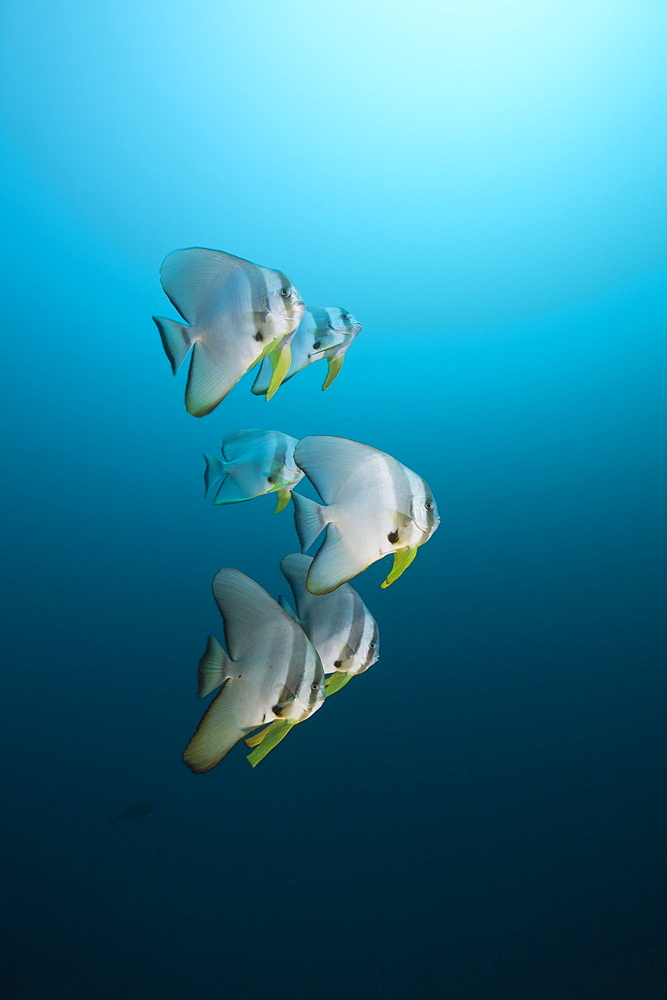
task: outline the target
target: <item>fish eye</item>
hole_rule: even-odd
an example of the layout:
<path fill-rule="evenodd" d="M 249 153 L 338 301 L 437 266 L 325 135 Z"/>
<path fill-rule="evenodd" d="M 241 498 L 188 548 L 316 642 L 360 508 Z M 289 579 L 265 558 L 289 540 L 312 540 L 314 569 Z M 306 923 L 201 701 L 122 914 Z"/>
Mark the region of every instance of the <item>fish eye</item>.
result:
<path fill-rule="evenodd" d="M 280 289 L 280 293 L 281 297 L 285 298 L 289 298 L 291 295 L 290 289 L 284 287 Z"/>
<path fill-rule="evenodd" d="M 320 688 L 319 687 L 318 683 L 314 682 L 315 683 L 311 684 L 311 691 L 316 691 Z"/>
<path fill-rule="evenodd" d="M 431 501 L 426 501 L 425 504 L 425 509 L 429 511 L 432 510 L 434 505 Z"/>
<path fill-rule="evenodd" d="M 376 645 L 377 644 L 373 641 L 372 640 L 369 644 L 369 649 L 374 649 Z"/>
<path fill-rule="evenodd" d="M 347 321 L 351 318 L 349 313 L 342 313 L 341 315 L 341 319 L 346 322 Z"/>

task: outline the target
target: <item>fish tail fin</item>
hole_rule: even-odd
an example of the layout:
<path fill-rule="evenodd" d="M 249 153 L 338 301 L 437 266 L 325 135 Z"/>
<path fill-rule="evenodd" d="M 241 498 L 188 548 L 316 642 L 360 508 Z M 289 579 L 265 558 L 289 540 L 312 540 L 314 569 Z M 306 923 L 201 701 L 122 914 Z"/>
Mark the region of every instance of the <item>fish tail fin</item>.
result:
<path fill-rule="evenodd" d="M 216 457 L 205 454 L 204 455 L 206 466 L 204 473 L 205 495 L 214 487 L 218 485 L 224 479 L 225 473 L 225 463 Z"/>
<path fill-rule="evenodd" d="M 345 358 L 344 353 L 339 355 L 335 355 L 327 359 L 328 365 L 328 372 L 322 387 L 323 391 L 327 389 L 333 382 L 338 375 L 343 365 Z"/>
<path fill-rule="evenodd" d="M 217 765 L 243 736 L 247 731 L 247 727 L 242 724 L 238 714 L 237 700 L 234 696 L 233 680 L 228 680 L 206 710 L 194 734 L 187 745 L 182 760 L 194 773 L 205 773 Z"/>
<path fill-rule="evenodd" d="M 227 654 L 218 641 L 214 637 L 208 636 L 206 649 L 199 662 L 198 671 L 198 686 L 197 697 L 202 698 L 209 694 L 225 680 L 229 674 L 229 668 L 230 660 Z"/>
<path fill-rule="evenodd" d="M 270 400 L 282 383 L 290 367 L 291 361 L 291 337 L 286 344 L 280 344 L 270 352 L 269 358 L 272 366 L 272 372 L 269 384 L 266 393 L 266 401 Z"/>
<path fill-rule="evenodd" d="M 292 497 L 294 505 L 295 523 L 301 544 L 302 552 L 306 551 L 314 542 L 328 522 L 325 507 L 313 500 L 303 495 L 293 492 Z"/>
<path fill-rule="evenodd" d="M 162 317 L 152 316 L 160 334 L 165 352 L 169 359 L 174 375 L 178 371 L 191 348 L 193 343 L 191 328 L 174 320 Z"/>

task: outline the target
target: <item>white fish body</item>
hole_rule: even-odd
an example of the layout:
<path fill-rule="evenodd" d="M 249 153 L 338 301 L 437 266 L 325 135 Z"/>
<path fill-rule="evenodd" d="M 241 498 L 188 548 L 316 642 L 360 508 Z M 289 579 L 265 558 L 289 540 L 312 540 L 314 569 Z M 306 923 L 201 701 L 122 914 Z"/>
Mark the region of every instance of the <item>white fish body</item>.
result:
<path fill-rule="evenodd" d="M 294 492 L 295 522 L 304 553 L 326 527 L 326 537 L 314 558 L 307 576 L 307 587 L 311 594 L 326 594 L 355 576 L 386 554 L 394 553 L 394 566 L 382 586 L 386 587 L 401 575 L 415 556 L 418 547 L 426 542 L 438 527 L 440 520 L 431 490 L 421 477 L 389 455 L 370 446 L 344 438 L 328 436 L 307 436 L 300 441 L 295 450 L 295 461 L 313 484 L 326 504 L 322 505 Z"/>
<path fill-rule="evenodd" d="M 205 477 L 206 493 L 215 489 L 214 504 L 226 504 L 244 501 L 272 492 L 278 492 L 278 510 L 282 510 L 289 501 L 292 489 L 303 477 L 303 473 L 294 462 L 294 449 L 299 441 L 279 431 L 252 429 L 232 431 L 225 436 L 222 443 L 223 462 L 213 456 L 205 455 L 206 464 Z"/>
<path fill-rule="evenodd" d="M 337 307 L 312 307 L 306 309 L 291 342 L 291 363 L 282 383 L 287 381 L 300 371 L 319 360 L 326 359 L 328 363 L 328 373 L 322 388 L 327 389 L 337 376 L 342 366 L 346 351 L 362 328 L 354 316 Z M 266 394 L 269 389 L 272 372 L 270 360 L 265 359 L 262 363 L 252 388 L 253 393 L 259 395 Z"/>
<path fill-rule="evenodd" d="M 293 725 L 307 718 L 321 707 L 325 695 L 323 668 L 317 652 L 299 625 L 257 584 L 237 569 L 220 569 L 213 582 L 213 593 L 224 622 L 228 652 L 211 636 L 199 665 L 198 697 L 204 697 L 222 684 L 222 688 L 210 704 L 185 750 L 182 760 L 197 774 L 211 769 L 250 731 L 266 723 L 279 722 L 278 732 L 281 739 Z"/>
<path fill-rule="evenodd" d="M 224 252 L 202 248 L 176 250 L 166 257 L 161 268 L 161 281 L 165 292 L 188 325 L 162 317 L 153 317 L 175 374 L 193 347 L 186 391 L 186 407 L 191 414 L 200 417 L 210 412 L 220 403 L 244 374 L 265 356 L 269 356 L 273 371 L 267 398 L 275 392 L 289 366 L 291 357 L 290 341 L 301 319 L 305 306 L 297 289 L 282 272 L 265 268 Z"/>
<path fill-rule="evenodd" d="M 327 693 L 337 690 L 353 676 L 363 672 L 379 659 L 379 633 L 377 623 L 357 592 L 350 584 L 343 584 L 331 593 L 316 596 L 307 591 L 306 580 L 313 558 L 294 552 L 281 560 L 281 569 L 289 583 L 295 600 L 300 623 L 319 654 L 325 674 L 337 676 L 327 682 Z"/>

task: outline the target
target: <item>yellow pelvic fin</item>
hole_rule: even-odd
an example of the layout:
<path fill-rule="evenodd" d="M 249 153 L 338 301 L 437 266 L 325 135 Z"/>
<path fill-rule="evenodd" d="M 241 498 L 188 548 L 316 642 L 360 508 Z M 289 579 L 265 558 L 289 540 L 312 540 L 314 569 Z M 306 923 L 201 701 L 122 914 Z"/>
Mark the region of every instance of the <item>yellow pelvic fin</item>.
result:
<path fill-rule="evenodd" d="M 254 747 L 260 744 L 268 734 L 268 733 L 274 723 L 273 720 L 271 723 L 251 735 L 244 740 L 247 747 Z"/>
<path fill-rule="evenodd" d="M 335 693 L 345 686 L 354 675 L 352 673 L 339 671 L 336 671 L 325 679 L 325 698 Z"/>
<path fill-rule="evenodd" d="M 394 552 L 394 559 L 391 571 L 381 585 L 382 589 L 386 588 L 402 575 L 403 572 L 407 569 L 414 559 L 418 550 L 417 546 L 399 549 Z"/>
<path fill-rule="evenodd" d="M 272 340 L 265 344 L 260 354 L 250 365 L 246 371 L 250 371 L 263 361 L 280 343 L 283 339 L 284 335 L 280 334 Z"/>
<path fill-rule="evenodd" d="M 274 513 L 279 513 L 286 507 L 290 500 L 291 496 L 291 489 L 278 489 L 277 491 L 278 501 Z"/>
<path fill-rule="evenodd" d="M 338 375 L 343 365 L 345 354 L 338 354 L 327 359 L 328 365 L 328 373 L 322 387 L 323 391 L 327 389 L 333 382 Z"/>
<path fill-rule="evenodd" d="M 276 720 L 266 729 L 271 731 L 269 733 L 264 731 L 260 734 L 261 738 L 261 742 L 246 758 L 253 768 L 287 735 L 295 723 L 290 720 Z"/>
<path fill-rule="evenodd" d="M 266 399 L 269 400 L 275 393 L 283 381 L 290 367 L 291 361 L 291 343 L 288 343 L 284 346 L 278 345 L 269 355 L 273 369 L 269 385 L 266 394 Z"/>

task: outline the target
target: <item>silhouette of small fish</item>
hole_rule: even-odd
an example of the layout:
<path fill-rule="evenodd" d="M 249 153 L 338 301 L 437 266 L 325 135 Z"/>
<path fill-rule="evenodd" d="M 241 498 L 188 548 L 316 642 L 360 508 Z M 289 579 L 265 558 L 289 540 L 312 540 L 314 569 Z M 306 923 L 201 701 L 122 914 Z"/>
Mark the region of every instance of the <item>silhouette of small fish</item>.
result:
<path fill-rule="evenodd" d="M 133 822 L 141 819 L 150 814 L 154 811 L 154 805 L 149 802 L 137 802 L 128 806 L 115 817 L 109 817 L 111 824 L 114 825 L 118 822 Z"/>

